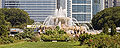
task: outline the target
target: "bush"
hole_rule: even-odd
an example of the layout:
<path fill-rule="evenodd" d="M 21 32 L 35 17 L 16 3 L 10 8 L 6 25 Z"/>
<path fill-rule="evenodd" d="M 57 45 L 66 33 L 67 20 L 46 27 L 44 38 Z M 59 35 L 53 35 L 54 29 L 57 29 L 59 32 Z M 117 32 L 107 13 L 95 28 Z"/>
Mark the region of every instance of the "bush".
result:
<path fill-rule="evenodd" d="M 26 30 L 22 33 L 20 33 L 14 36 L 18 38 L 16 39 L 23 40 L 21 39 L 32 38 L 30 37 L 35 36 L 34 33 L 34 32 Z"/>
<path fill-rule="evenodd" d="M 87 34 L 81 34 L 79 37 L 79 41 L 82 43 L 79 45 L 82 45 L 85 40 L 90 39 L 94 36 L 92 35 L 90 35 L 86 33 Z"/>
<path fill-rule="evenodd" d="M 98 36 L 94 36 L 93 38 L 85 40 L 82 45 L 86 45 L 86 44 L 91 47 L 93 48 L 97 47 L 95 48 L 111 48 L 109 47 L 115 48 L 119 48 L 120 46 L 120 34 L 119 36 L 115 36 L 105 35 L 96 35 Z"/>
<path fill-rule="evenodd" d="M 65 34 L 67 33 L 63 30 L 59 30 L 58 33 L 61 34 Z"/>
<path fill-rule="evenodd" d="M 13 43 L 17 41 L 14 37 L 9 37 L 1 36 L 0 39 L 0 44 L 6 44 Z"/>
<path fill-rule="evenodd" d="M 46 30 L 45 34 L 43 34 L 41 35 L 41 39 L 44 41 L 50 41 L 54 40 L 61 41 L 65 41 L 69 40 L 69 36 L 66 34 L 67 33 L 63 31 L 65 30 L 60 30 L 59 26 L 57 26 L 55 30 Z"/>
<path fill-rule="evenodd" d="M 103 33 L 107 34 L 108 32 L 108 25 L 106 23 L 103 28 Z"/>
<path fill-rule="evenodd" d="M 112 24 L 111 29 L 111 34 L 112 36 L 116 34 L 116 25 L 114 24 Z"/>
<path fill-rule="evenodd" d="M 50 41 L 54 40 L 61 41 L 67 41 L 69 37 L 70 36 L 68 36 L 65 34 L 58 34 L 54 35 L 42 35 L 41 38 L 43 41 Z"/>
<path fill-rule="evenodd" d="M 36 41 L 34 42 L 40 41 L 40 38 L 38 37 L 33 36 L 32 38 L 31 36 L 31 41 Z"/>

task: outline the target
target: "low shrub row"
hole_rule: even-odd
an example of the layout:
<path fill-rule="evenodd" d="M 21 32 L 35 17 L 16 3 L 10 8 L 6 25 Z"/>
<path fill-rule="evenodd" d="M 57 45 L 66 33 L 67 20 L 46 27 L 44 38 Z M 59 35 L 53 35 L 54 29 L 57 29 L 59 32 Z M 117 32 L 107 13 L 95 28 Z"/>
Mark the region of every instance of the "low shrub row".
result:
<path fill-rule="evenodd" d="M 17 34 L 17 35 L 14 36 L 19 40 L 32 41 L 30 42 L 36 41 L 34 42 L 40 41 L 40 37 L 35 36 L 35 32 L 30 31 L 26 30 L 25 31 L 25 32 Z"/>
<path fill-rule="evenodd" d="M 0 39 L 0 44 L 6 44 L 13 43 L 19 41 L 14 37 L 9 37 L 1 36 Z"/>
<path fill-rule="evenodd" d="M 93 48 L 112 48 L 110 47 L 115 48 L 119 48 L 120 46 L 120 35 L 113 35 L 115 36 L 108 35 L 104 35 L 106 34 L 102 35 L 101 34 L 99 35 L 92 35 L 94 36 L 88 35 L 89 37 L 86 36 L 86 40 L 85 38 L 83 42 L 82 43 L 81 41 L 82 45 L 87 45 Z M 82 37 L 83 38 L 84 38 L 84 36 Z M 81 38 L 81 37 L 80 37 L 80 38 Z"/>
<path fill-rule="evenodd" d="M 52 40 L 61 41 L 68 41 L 69 39 L 69 37 L 64 30 L 61 30 L 59 26 L 56 26 L 56 29 L 52 30 L 45 30 L 47 31 L 43 34 L 41 34 L 41 40 L 46 41 L 54 41 Z"/>
<path fill-rule="evenodd" d="M 69 40 L 69 36 L 65 34 L 57 34 L 55 35 L 42 35 L 41 38 L 43 41 L 50 41 L 54 40 L 61 41 L 68 41 Z"/>

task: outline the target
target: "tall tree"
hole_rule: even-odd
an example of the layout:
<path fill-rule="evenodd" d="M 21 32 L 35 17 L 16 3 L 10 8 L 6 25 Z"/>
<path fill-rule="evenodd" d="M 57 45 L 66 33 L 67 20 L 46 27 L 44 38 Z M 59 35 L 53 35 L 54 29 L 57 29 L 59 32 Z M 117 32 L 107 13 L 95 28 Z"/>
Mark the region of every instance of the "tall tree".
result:
<path fill-rule="evenodd" d="M 113 24 L 111 26 L 111 34 L 112 36 L 116 34 L 116 26 L 117 25 Z"/>
<path fill-rule="evenodd" d="M 8 24 L 9 24 L 5 19 L 5 18 L 4 14 L 0 11 L 0 36 L 4 36 L 8 35 L 8 27 L 9 29 Z"/>
<path fill-rule="evenodd" d="M 112 8 L 107 8 L 99 12 L 95 15 L 94 16 L 92 20 L 92 24 L 94 28 L 95 29 L 99 30 L 102 29 L 105 23 L 108 24 L 109 28 L 110 27 L 112 22 L 113 23 L 117 26 L 115 27 L 120 27 L 120 7 L 110 7 Z"/>
<path fill-rule="evenodd" d="M 23 10 L 14 8 L 9 9 L 5 8 L 1 8 L 3 9 L 0 9 L 5 16 L 5 20 L 11 23 L 12 27 L 13 26 L 21 25 L 26 23 L 27 24 L 32 24 L 34 21 L 30 19 L 29 15 L 28 17 L 29 14 Z"/>
<path fill-rule="evenodd" d="M 108 33 L 108 29 L 109 29 L 107 24 L 105 22 L 103 29 L 103 33 L 107 34 Z"/>

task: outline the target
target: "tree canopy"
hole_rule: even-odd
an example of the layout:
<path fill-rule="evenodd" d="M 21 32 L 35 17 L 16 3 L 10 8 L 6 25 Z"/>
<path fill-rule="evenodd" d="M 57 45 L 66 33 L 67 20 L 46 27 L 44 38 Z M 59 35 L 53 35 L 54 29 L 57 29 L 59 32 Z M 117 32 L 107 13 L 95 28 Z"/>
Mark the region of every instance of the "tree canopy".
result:
<path fill-rule="evenodd" d="M 20 26 L 18 27 L 23 27 L 23 25 L 32 24 L 34 21 L 30 19 L 30 16 L 29 18 L 28 13 L 23 10 L 14 8 L 6 9 L 8 8 L 1 8 L 0 11 L 0 36 L 5 35 L 9 34 L 8 33 L 8 29 L 12 26 L 13 27 Z"/>
<path fill-rule="evenodd" d="M 4 19 L 8 22 L 10 22 L 12 26 L 15 26 L 25 24 L 32 24 L 34 21 L 30 19 L 29 14 L 23 10 L 15 8 L 11 8 L 9 9 L 5 8 L 1 8 L 0 11 L 1 12 L 0 16 L 3 17 L 4 17 Z"/>
<path fill-rule="evenodd" d="M 120 27 L 120 7 L 110 7 L 112 8 L 107 8 L 99 12 L 95 15 L 94 16 L 92 20 L 92 24 L 94 28 L 95 29 L 100 30 L 98 29 L 103 29 L 101 28 L 105 25 L 103 24 L 108 24 L 109 28 L 113 23 L 114 25 L 115 23 L 116 27 Z"/>

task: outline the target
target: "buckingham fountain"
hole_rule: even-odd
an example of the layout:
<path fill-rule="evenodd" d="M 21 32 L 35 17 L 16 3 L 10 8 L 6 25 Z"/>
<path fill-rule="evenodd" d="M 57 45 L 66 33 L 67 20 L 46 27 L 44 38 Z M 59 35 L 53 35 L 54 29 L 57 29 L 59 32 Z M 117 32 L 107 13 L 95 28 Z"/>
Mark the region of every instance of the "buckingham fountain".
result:
<path fill-rule="evenodd" d="M 43 23 L 43 26 L 41 27 L 42 31 L 45 31 L 46 29 L 53 29 L 54 30 L 56 26 L 59 26 L 61 30 L 63 30 L 66 31 L 68 34 L 72 33 L 77 32 L 77 34 L 81 34 L 81 33 L 88 33 L 88 34 L 99 34 L 100 32 L 95 30 L 91 30 L 89 28 L 87 25 L 81 25 L 79 23 L 77 23 L 77 20 L 74 18 L 67 17 L 67 15 L 66 15 L 66 10 L 65 9 L 62 9 L 62 7 L 60 7 L 60 9 L 56 9 L 55 14 L 53 16 L 50 16 L 45 19 L 44 23 Z M 76 24 L 79 24 L 79 25 L 76 25 Z M 43 27 L 44 27 L 44 28 Z M 43 29 L 42 28 L 43 28 Z"/>

